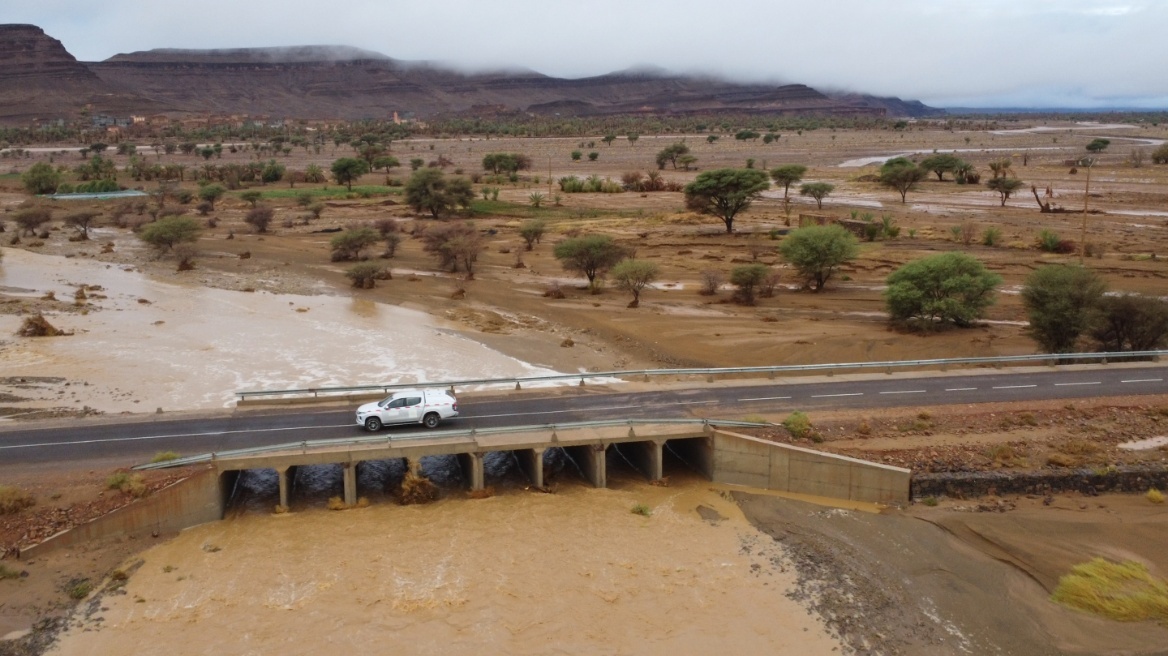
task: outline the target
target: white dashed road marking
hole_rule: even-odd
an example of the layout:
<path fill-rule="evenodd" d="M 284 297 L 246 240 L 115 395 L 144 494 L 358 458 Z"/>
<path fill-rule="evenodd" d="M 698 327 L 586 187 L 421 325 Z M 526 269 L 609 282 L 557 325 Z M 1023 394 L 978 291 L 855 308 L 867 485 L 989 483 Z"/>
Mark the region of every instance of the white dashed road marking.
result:
<path fill-rule="evenodd" d="M 1059 383 L 1055 383 L 1054 386 L 1070 386 L 1093 385 L 1098 385 L 1102 383 L 1099 380 L 1094 382 L 1081 382 Z"/>
<path fill-rule="evenodd" d="M 966 388 L 949 388 L 945 389 L 946 392 L 969 391 L 973 391 L 979 389 L 975 387 L 968 387 Z"/>
<path fill-rule="evenodd" d="M 862 396 L 864 393 L 843 393 L 839 394 L 834 394 L 814 395 L 810 398 L 828 398 L 841 397 Z"/>
<path fill-rule="evenodd" d="M 789 396 L 777 396 L 775 397 L 765 397 L 749 398 L 737 399 L 741 402 L 754 401 L 780 400 L 793 398 Z"/>
<path fill-rule="evenodd" d="M 1121 383 L 1135 383 L 1158 382 L 1162 382 L 1162 378 L 1155 378 L 1153 379 L 1141 379 L 1125 380 L 1121 380 Z"/>
<path fill-rule="evenodd" d="M 1033 388 L 1038 386 L 1034 384 L 1029 385 L 1023 385 L 1001 386 L 996 386 L 991 389 L 1000 389 L 1012 389 Z"/>
<path fill-rule="evenodd" d="M 899 390 L 895 391 L 881 391 L 880 394 L 907 394 L 926 393 L 928 390 Z"/>

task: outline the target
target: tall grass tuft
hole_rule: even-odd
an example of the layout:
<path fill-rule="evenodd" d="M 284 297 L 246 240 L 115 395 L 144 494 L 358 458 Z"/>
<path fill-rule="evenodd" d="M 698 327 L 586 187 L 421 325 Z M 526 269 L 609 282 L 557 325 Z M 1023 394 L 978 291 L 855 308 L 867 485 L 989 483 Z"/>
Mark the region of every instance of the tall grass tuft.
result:
<path fill-rule="evenodd" d="M 1097 558 L 1085 563 L 1074 566 L 1070 573 L 1061 577 L 1050 599 L 1067 606 L 1119 621 L 1134 621 L 1155 620 L 1168 623 L 1168 581 L 1152 576 L 1143 564 L 1130 561 L 1119 563 Z"/>

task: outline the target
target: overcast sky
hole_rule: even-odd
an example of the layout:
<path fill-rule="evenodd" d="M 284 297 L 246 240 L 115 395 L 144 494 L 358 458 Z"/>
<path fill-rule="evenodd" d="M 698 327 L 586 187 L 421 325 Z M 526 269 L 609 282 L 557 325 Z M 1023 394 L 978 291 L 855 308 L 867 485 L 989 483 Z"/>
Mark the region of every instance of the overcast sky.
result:
<path fill-rule="evenodd" d="M 558 0 L 354 0 L 327 2 L 320 0 L 39 0 L 5 4 L 3 21 L 37 24 L 81 61 L 100 60 L 122 52 L 162 48 L 208 48 L 343 44 L 373 50 L 398 59 L 442 61 L 469 68 L 522 67 L 561 77 L 585 77 L 637 66 L 658 66 L 674 72 L 705 72 L 743 80 L 805 83 L 821 89 L 848 90 L 920 100 L 935 106 L 1090 107 L 1168 108 L 1168 0 L 581 0 L 569 3 Z"/>

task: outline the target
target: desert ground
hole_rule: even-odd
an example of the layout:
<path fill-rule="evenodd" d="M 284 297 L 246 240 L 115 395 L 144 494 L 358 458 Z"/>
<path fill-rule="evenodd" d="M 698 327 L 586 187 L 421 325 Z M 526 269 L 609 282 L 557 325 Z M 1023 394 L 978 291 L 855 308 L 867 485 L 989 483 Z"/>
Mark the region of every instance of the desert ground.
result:
<path fill-rule="evenodd" d="M 654 153 L 682 137 L 644 135 L 636 142 L 583 139 L 410 139 L 392 144 L 395 157 L 451 160 L 447 172 L 477 173 L 486 152 L 519 152 L 535 162 L 517 183 L 499 185 L 498 201 L 478 203 L 472 219 L 488 238 L 472 279 L 438 269 L 415 237 L 435 221 L 410 211 L 399 194 L 347 193 L 336 185 L 260 186 L 277 217 L 267 234 L 256 234 L 242 220 L 249 206 L 233 191 L 218 203 L 189 272 L 144 247 L 130 228 L 149 219 L 146 205 L 121 228 L 104 219 L 89 241 L 69 241 L 72 230 L 55 222 L 46 238 L 21 237 L 7 220 L 0 271 L 0 345 L 4 352 L 0 412 L 10 423 L 161 412 L 230 412 L 235 390 L 438 380 L 484 372 L 597 371 L 682 366 L 731 366 L 910 359 L 1035 353 L 1018 292 L 1027 273 L 1047 262 L 1078 262 L 1078 254 L 1046 254 L 1034 246 L 1042 228 L 1079 243 L 1083 221 L 1096 254 L 1085 263 L 1106 278 L 1112 290 L 1164 296 L 1168 167 L 1130 164 L 1132 149 L 1150 150 L 1168 137 L 1165 127 L 1059 123 L 998 130 L 813 131 L 785 134 L 774 144 L 686 136 L 699 170 L 663 170 L 665 179 L 685 183 L 707 168 L 805 164 L 805 180 L 836 184 L 822 209 L 792 191 L 790 206 L 773 187 L 726 233 L 720 220 L 687 212 L 681 193 L 560 194 L 548 179 L 654 170 Z M 550 548 L 577 555 L 626 539 L 643 550 L 620 561 L 639 572 L 697 565 L 641 559 L 664 540 L 695 547 L 701 530 L 717 530 L 730 575 L 704 577 L 713 599 L 746 584 L 761 570 L 787 592 L 762 605 L 793 597 L 810 611 L 782 607 L 784 619 L 811 612 L 815 648 L 859 653 L 1162 653 L 1168 633 L 1153 623 L 1121 624 L 1062 608 L 1047 599 L 1062 572 L 1097 555 L 1138 560 L 1162 578 L 1168 571 L 1161 548 L 1168 513 L 1141 496 L 951 499 L 873 514 L 758 496 L 738 496 L 734 505 L 699 481 L 676 481 L 665 491 L 628 480 L 600 502 L 573 488 L 534 502 L 507 488 L 492 500 L 464 501 L 454 492 L 426 510 L 445 530 L 413 537 L 452 542 L 464 520 L 481 531 L 533 512 L 530 503 L 559 503 L 627 534 L 568 534 Z M 326 590 L 323 563 L 348 562 L 345 549 L 361 549 L 398 510 L 380 507 L 330 514 L 319 505 L 276 519 L 257 509 L 158 546 L 120 543 L 18 565 L 29 576 L 0 582 L 0 635 L 65 612 L 68 582 L 134 566 L 123 596 L 47 626 L 66 629 L 58 653 L 76 653 L 95 630 L 109 646 L 140 643 L 193 618 L 210 632 L 239 630 L 212 620 L 234 604 L 227 581 L 207 581 L 204 611 L 177 612 L 188 594 L 163 567 L 180 562 L 203 569 L 206 540 L 247 553 L 246 534 L 329 521 L 352 538 L 303 556 L 286 589 Z M 1163 436 L 1168 397 L 1133 397 L 1044 404 L 816 414 L 811 417 L 823 441 L 810 446 L 926 471 L 1163 463 L 1165 449 L 1122 450 L 1119 444 Z M 908 334 L 889 325 L 881 295 L 886 275 L 912 259 L 947 250 L 968 251 L 1005 279 L 985 321 L 970 329 Z M 0 519 L 2 545 L 24 544 L 130 500 L 103 488 L 109 472 L 133 463 L 110 462 L 31 469 L 0 466 L 0 482 L 30 491 L 38 504 Z M 1014 174 L 1066 209 L 1083 209 L 1086 175 L 1067 166 L 1095 136 L 1113 141 L 1091 172 L 1089 213 L 1042 214 L 1028 188 L 1005 203 L 984 187 L 927 180 L 905 202 L 870 179 L 882 157 L 956 151 L 988 177 L 988 161 L 1010 157 Z M 807 292 L 775 251 L 783 230 L 807 217 L 861 218 L 892 216 L 900 235 L 861 244 L 861 255 L 818 293 Z M 616 288 L 593 294 L 552 257 L 552 244 L 568 235 L 608 233 L 660 266 L 661 276 L 635 309 Z M 329 262 L 329 231 L 388 218 L 398 221 L 406 236 L 388 265 L 393 276 L 364 291 L 349 287 L 343 263 Z M 781 274 L 778 292 L 750 307 L 733 303 L 728 286 L 709 297 L 698 293 L 704 273 L 758 261 Z M 467 600 L 396 610 L 398 622 L 450 623 L 426 640 L 453 639 L 483 619 L 482 590 L 466 587 Z M 17 174 L 37 160 L 78 163 L 78 156 L 37 149 L 28 158 L 0 160 L 0 220 L 27 202 Z M 38 312 L 72 336 L 24 339 L 13 335 L 26 317 Z M 327 146 L 319 155 L 297 150 L 280 161 L 294 171 L 353 153 Z M 951 230 L 967 225 L 1001 230 L 1000 245 L 963 244 Z M 671 510 L 652 514 L 646 531 L 625 527 L 626 505 L 639 502 Z M 560 570 L 551 581 L 564 594 L 598 594 L 574 570 Z M 294 194 L 328 187 L 320 219 L 306 220 Z M 526 252 L 517 227 L 528 218 L 544 218 L 548 234 Z M 55 217 L 88 208 L 108 214 L 115 202 L 55 201 Z M 531 607 L 514 603 L 507 621 L 519 646 Z M 425 358 L 369 358 L 370 344 L 398 350 L 405 344 Z M 660 623 L 643 598 L 627 609 L 630 622 Z M 419 561 L 423 571 L 473 572 L 475 564 Z M 664 635 L 647 653 L 670 650 L 685 636 Z M 782 636 L 761 633 L 757 645 L 785 649 Z M 254 160 L 254 152 L 225 153 L 216 164 Z M 710 524 L 698 508 L 716 506 L 727 522 Z M 490 503 L 461 520 L 453 505 Z M 837 580 L 850 581 L 850 597 L 829 594 Z M 203 160 L 179 155 L 160 158 L 198 168 Z M 595 161 L 572 161 L 572 150 L 600 153 Z M 359 183 L 380 186 L 386 175 L 374 172 Z M 725 612 L 750 622 L 758 609 Z M 510 588 L 518 573 L 497 572 Z M 530 206 L 532 193 L 545 194 L 540 208 Z M 348 592 L 356 582 L 327 579 Z M 585 653 L 608 653 L 585 641 Z M 771 439 L 792 439 L 778 428 Z"/>

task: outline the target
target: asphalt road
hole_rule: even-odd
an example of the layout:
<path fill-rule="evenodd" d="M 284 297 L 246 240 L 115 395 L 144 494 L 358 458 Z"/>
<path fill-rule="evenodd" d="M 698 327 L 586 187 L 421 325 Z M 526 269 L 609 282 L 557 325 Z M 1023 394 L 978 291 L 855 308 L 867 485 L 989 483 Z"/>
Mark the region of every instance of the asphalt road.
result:
<path fill-rule="evenodd" d="M 810 383 L 782 382 L 736 386 L 721 385 L 681 390 L 572 394 L 536 398 L 527 395 L 476 400 L 466 396 L 459 401 L 460 417 L 443 423 L 444 428 L 475 428 L 558 423 L 603 419 L 699 417 L 741 419 L 751 414 L 780 413 L 798 410 L 904 407 L 1156 394 L 1168 393 L 1168 366 L 1154 364 L 1140 367 L 1098 367 L 1086 369 L 915 377 L 901 375 L 862 380 L 844 380 Z M 320 439 L 345 438 L 364 433 L 355 423 L 354 407 L 342 410 L 292 406 L 276 409 L 237 412 L 229 416 L 150 420 L 121 423 L 80 421 L 70 426 L 39 427 L 16 424 L 0 430 L 0 465 L 121 458 L 137 463 L 160 451 L 173 451 L 185 455 Z M 390 431 L 421 430 L 419 425 L 384 429 Z"/>

